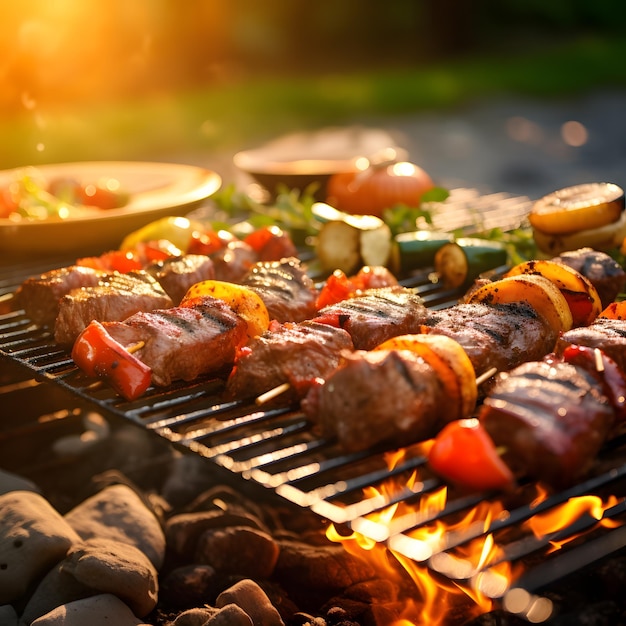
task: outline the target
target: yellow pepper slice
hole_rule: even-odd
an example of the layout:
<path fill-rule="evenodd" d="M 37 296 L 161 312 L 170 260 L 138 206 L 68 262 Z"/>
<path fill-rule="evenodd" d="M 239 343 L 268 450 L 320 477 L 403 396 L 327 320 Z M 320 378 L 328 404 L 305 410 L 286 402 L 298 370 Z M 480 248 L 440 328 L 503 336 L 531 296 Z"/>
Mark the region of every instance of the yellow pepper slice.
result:
<path fill-rule="evenodd" d="M 268 329 L 270 320 L 267 308 L 260 296 L 253 290 L 244 286 L 217 280 L 206 280 L 191 286 L 181 302 L 181 306 L 191 306 L 194 299 L 204 296 L 210 296 L 223 301 L 247 323 L 248 329 L 247 333 L 250 338 L 260 335 Z"/>

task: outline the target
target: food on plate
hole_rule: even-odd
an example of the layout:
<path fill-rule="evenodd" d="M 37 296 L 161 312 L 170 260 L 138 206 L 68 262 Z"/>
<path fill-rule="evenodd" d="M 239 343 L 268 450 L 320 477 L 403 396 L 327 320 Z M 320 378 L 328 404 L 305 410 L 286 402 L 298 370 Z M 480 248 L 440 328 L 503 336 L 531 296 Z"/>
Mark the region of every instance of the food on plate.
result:
<path fill-rule="evenodd" d="M 350 172 L 335 173 L 329 180 L 327 188 L 327 202 L 338 209 L 351 214 L 382 216 L 385 210 L 392 209 L 399 204 L 414 208 L 419 206 L 425 193 L 435 188 L 435 184 L 429 174 L 416 164 L 405 161 L 394 162 L 368 163 L 366 168 Z"/>
<path fill-rule="evenodd" d="M 11 179 L 0 191 L 0 218 L 9 218 L 15 221 L 22 219 L 39 220 L 52 218 L 63 219 L 90 213 L 94 210 L 108 210 L 122 207 L 129 203 L 130 197 L 129 193 L 122 189 L 118 180 L 113 178 L 104 178 L 84 183 L 70 178 L 54 178 L 49 180 L 35 167 L 15 170 Z"/>
<path fill-rule="evenodd" d="M 365 350 L 372 349 L 384 341 L 398 335 L 416 333 L 429 317 L 430 313 L 415 290 L 400 286 L 368 290 L 361 295 L 321 308 L 312 321 L 314 321 L 345 329 L 352 338 L 355 348 Z"/>
<path fill-rule="evenodd" d="M 524 275 L 540 275 L 550 280 L 560 290 L 568 304 L 572 317 L 572 327 L 587 326 L 601 313 L 602 306 L 599 294 L 591 282 L 582 274 L 568 265 L 548 260 L 533 260 L 516 265 L 507 272 L 504 277 Z"/>
<path fill-rule="evenodd" d="M 547 195 L 537 201 L 533 206 L 528 217 L 537 247 L 544 253 L 554 255 L 584 247 L 590 247 L 600 250 L 618 249 L 626 236 L 626 220 L 624 191 L 618 185 L 603 182 L 583 184 L 561 189 Z"/>
<path fill-rule="evenodd" d="M 582 274 L 593 284 L 597 291 L 604 309 L 613 303 L 626 286 L 626 273 L 621 265 L 606 252 L 595 250 L 589 247 L 585 247 L 563 252 L 551 261 L 566 264 Z"/>
<path fill-rule="evenodd" d="M 73 290 L 61 297 L 54 327 L 54 338 L 57 343 L 64 346 L 72 345 L 82 330 L 94 319 L 101 322 L 122 320 L 136 312 L 169 307 L 173 305 L 172 301 L 158 282 L 149 274 L 141 269 L 124 274 L 114 272 L 101 278 L 97 285 Z"/>
<path fill-rule="evenodd" d="M 351 351 L 354 347 L 350 335 L 343 329 L 314 322 L 305 321 L 301 323 L 286 322 L 282 323 L 272 322 L 267 332 L 252 339 L 238 351 L 234 366 L 226 385 L 226 397 L 231 398 L 256 398 L 284 384 L 288 386 L 280 396 L 281 403 L 300 400 L 312 385 L 319 384 L 319 379 L 325 378 L 338 366 L 343 351 Z"/>
<path fill-rule="evenodd" d="M 318 295 L 318 290 L 313 281 L 308 275 L 306 266 L 293 256 L 276 261 L 256 262 L 245 276 L 240 281 L 242 285 L 257 293 L 263 301 L 271 318 L 280 322 L 291 321 L 301 321 L 312 318 L 317 311 L 316 302 Z"/>
<path fill-rule="evenodd" d="M 478 238 L 459 238 L 454 241 L 443 244 L 436 252 L 434 256 L 434 268 L 446 288 L 454 288 L 469 287 L 471 283 L 483 273 L 505 265 L 508 257 L 507 251 L 502 243 Z"/>
<path fill-rule="evenodd" d="M 323 270 L 331 272 L 337 269 L 341 270 L 348 274 L 352 274 L 364 265 L 385 266 L 391 261 L 393 249 L 393 240 L 392 233 L 388 225 L 380 218 L 373 215 L 353 215 L 338 211 L 328 205 L 317 203 L 314 207 L 315 215 L 323 221 L 318 234 L 315 248 L 317 257 Z"/>
<path fill-rule="evenodd" d="M 230 308 L 246 322 L 248 336 L 252 338 L 264 333 L 268 328 L 270 320 L 268 309 L 263 300 L 255 291 L 248 287 L 215 280 L 206 280 L 191 286 L 181 301 L 181 306 L 192 306 L 207 296 L 224 301 Z"/>

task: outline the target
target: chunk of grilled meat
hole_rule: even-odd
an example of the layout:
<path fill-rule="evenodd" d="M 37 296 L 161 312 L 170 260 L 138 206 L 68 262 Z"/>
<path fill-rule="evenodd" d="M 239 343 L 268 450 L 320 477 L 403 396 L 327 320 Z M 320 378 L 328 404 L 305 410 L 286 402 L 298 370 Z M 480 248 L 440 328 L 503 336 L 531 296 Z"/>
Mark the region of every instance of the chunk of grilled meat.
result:
<path fill-rule="evenodd" d="M 17 305 L 23 309 L 30 320 L 41 326 L 53 327 L 59 311 L 59 303 L 61 298 L 73 290 L 82 288 L 93 287 L 105 276 L 103 272 L 90 268 L 74 265 L 52 270 L 41 275 L 30 277 L 19 286 L 15 294 Z"/>
<path fill-rule="evenodd" d="M 404 334 L 418 333 L 431 314 L 424 305 L 422 298 L 412 289 L 393 286 L 392 287 L 369 290 L 362 295 L 322 308 L 312 320 L 346 329 L 351 336 L 356 349 L 371 350 L 388 339 Z"/>
<path fill-rule="evenodd" d="M 589 326 L 572 329 L 562 334 L 558 339 L 555 351 L 560 354 L 565 347 L 572 344 L 595 348 L 599 348 L 616 362 L 622 371 L 626 372 L 626 320 L 605 318 L 599 317 Z"/>
<path fill-rule="evenodd" d="M 145 267 L 146 271 L 155 278 L 171 299 L 174 305 L 178 305 L 192 285 L 201 281 L 213 279 L 215 275 L 214 263 L 210 257 L 202 255 L 189 254 L 178 257 L 173 257 L 151 263 Z"/>
<path fill-rule="evenodd" d="M 290 257 L 277 261 L 257 263 L 245 277 L 241 280 L 241 284 L 253 290 L 261 297 L 267 308 L 271 319 L 281 322 L 293 321 L 298 322 L 312 318 L 316 312 L 315 304 L 318 293 L 314 283 L 298 259 L 294 257 Z"/>
<path fill-rule="evenodd" d="M 424 323 L 422 331 L 426 333 L 434 333 L 446 335 L 454 339 L 464 348 L 470 359 L 478 376 L 494 367 L 499 371 L 506 371 L 526 361 L 540 359 L 554 350 L 557 339 L 557 335 L 548 323 L 528 304 L 521 302 L 491 305 L 462 303 L 440 311 L 433 312 Z"/>
<path fill-rule="evenodd" d="M 626 273 L 620 264 L 605 252 L 594 250 L 590 248 L 582 248 L 577 250 L 565 252 L 551 260 L 568 265 L 583 275 L 595 286 L 600 298 L 603 308 L 613 302 L 626 286 Z"/>
<path fill-rule="evenodd" d="M 227 282 L 240 283 L 258 261 L 258 256 L 255 250 L 249 245 L 242 241 L 236 240 L 228 243 L 223 249 L 211 255 L 215 268 L 215 279 Z"/>
<path fill-rule="evenodd" d="M 152 381 L 155 385 L 166 386 L 177 380 L 191 381 L 204 374 L 217 374 L 232 365 L 238 347 L 244 343 L 247 337 L 247 326 L 244 320 L 222 301 L 208 296 L 204 296 L 194 302 L 194 306 L 180 306 L 167 309 L 139 312 L 121 321 L 102 323 L 106 330 L 113 338 L 126 347 L 145 344 L 132 353 L 152 369 Z"/>
<path fill-rule="evenodd" d="M 344 330 L 319 323 L 306 321 L 301 323 L 273 323 L 266 333 L 249 341 L 247 345 L 240 350 L 226 387 L 226 396 L 232 398 L 257 397 L 283 383 L 289 383 L 289 389 L 279 397 L 283 403 L 301 399 L 316 380 L 326 378 L 340 363 L 340 353 L 344 350 L 353 350 L 353 345 L 350 335 Z"/>
<path fill-rule="evenodd" d="M 498 374 L 495 383 L 480 409 L 479 418 L 496 445 L 504 449 L 503 459 L 512 470 L 540 480 L 557 489 L 566 487 L 582 477 L 588 472 L 597 454 L 613 426 L 615 418 L 613 408 L 594 375 L 582 368 L 562 361 L 548 359 L 522 364 L 511 371 Z"/>
<path fill-rule="evenodd" d="M 172 306 L 172 301 L 158 282 L 149 274 L 141 269 L 124 274 L 116 272 L 109 274 L 95 286 L 75 289 L 61 298 L 55 324 L 54 333 L 55 341 L 62 345 L 71 345 L 86 326 L 94 319 L 101 322 L 122 320 L 137 312 Z"/>
<path fill-rule="evenodd" d="M 437 372 L 420 357 L 410 351 L 380 350 L 368 352 L 359 350 L 351 353 L 344 353 L 342 363 L 326 380 L 325 384 L 312 387 L 302 402 L 302 409 L 318 426 L 326 437 L 336 437 L 341 447 L 348 451 L 368 450 L 381 444 L 398 447 L 431 437 L 442 427 L 444 414 L 453 410 L 453 404 L 459 399 L 449 397 Z"/>

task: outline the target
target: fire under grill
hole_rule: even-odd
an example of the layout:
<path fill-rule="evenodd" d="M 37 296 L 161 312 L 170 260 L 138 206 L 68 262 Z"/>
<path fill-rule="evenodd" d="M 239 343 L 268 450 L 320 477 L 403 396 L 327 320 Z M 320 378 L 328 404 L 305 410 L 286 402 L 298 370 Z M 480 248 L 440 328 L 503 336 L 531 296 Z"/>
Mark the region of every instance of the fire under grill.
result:
<path fill-rule="evenodd" d="M 2 364 L 0 396 L 4 416 L 23 409 L 23 403 L 35 387 L 61 391 L 110 419 L 132 423 L 179 448 L 197 454 L 235 478 L 277 495 L 299 508 L 305 508 L 343 529 L 355 532 L 428 570 L 436 580 L 470 587 L 501 604 L 504 609 L 536 623 L 550 615 L 550 603 L 542 592 L 557 581 L 605 558 L 617 555 L 626 545 L 626 496 L 626 434 L 608 442 L 599 459 L 597 473 L 565 491 L 541 495 L 541 488 L 534 483 L 521 484 L 515 494 L 458 494 L 448 491 L 444 506 L 434 504 L 444 485 L 430 473 L 420 444 L 408 447 L 390 463 L 390 452 L 382 449 L 346 454 L 333 441 L 322 439 L 298 407 L 265 408 L 249 402 L 222 400 L 223 380 L 219 378 L 174 384 L 166 389 L 151 388 L 139 401 L 126 402 L 105 386 L 94 385 L 74 365 L 68 353 L 56 346 L 49 331 L 33 325 L 20 310 L 0 313 L 0 360 Z M 430 307 L 438 308 L 454 304 L 460 293 L 444 290 L 424 273 L 404 283 L 416 288 Z M 0 305 L 27 276 L 49 269 L 33 265 L 7 268 L 0 280 Z M 468 545 L 492 542 L 499 548 L 497 558 L 481 563 L 466 557 Z M 563 506 L 573 499 L 595 503 L 568 521 Z M 534 520 L 555 514 L 558 524 L 537 535 L 529 529 Z M 0 425 L 0 441 L 6 444 L 13 431 L 4 424 Z M 430 531 L 439 524 L 447 529 L 434 543 Z M 503 563 L 520 573 L 503 577 L 499 572 Z M 384 514 L 395 506 L 395 515 L 389 519 Z M 551 547 L 567 543 L 555 552 Z"/>

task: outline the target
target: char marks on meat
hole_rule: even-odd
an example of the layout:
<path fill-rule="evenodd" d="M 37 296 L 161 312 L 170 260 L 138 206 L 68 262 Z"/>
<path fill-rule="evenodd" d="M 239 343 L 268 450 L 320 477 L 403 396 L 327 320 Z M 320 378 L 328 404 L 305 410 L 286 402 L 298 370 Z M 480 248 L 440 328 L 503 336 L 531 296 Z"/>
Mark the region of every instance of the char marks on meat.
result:
<path fill-rule="evenodd" d="M 318 323 L 306 321 L 298 324 L 289 322 L 282 324 L 274 323 L 266 333 L 249 341 L 247 345 L 240 351 L 233 370 L 227 382 L 226 392 L 228 397 L 235 398 L 256 397 L 284 383 L 289 383 L 289 390 L 280 396 L 281 403 L 300 399 L 317 379 L 327 377 L 339 364 L 341 351 L 354 349 L 351 338 L 347 332 L 341 329 Z"/>
<path fill-rule="evenodd" d="M 369 290 L 362 295 L 322 308 L 314 320 L 343 328 L 350 334 L 356 349 L 371 350 L 388 339 L 405 334 L 418 333 L 430 314 L 421 297 L 412 289 L 401 287 L 391 287 Z"/>
<path fill-rule="evenodd" d="M 121 321 L 104 323 L 107 332 L 122 345 L 129 346 L 145 342 L 134 354 L 152 369 L 152 381 L 155 385 L 166 386 L 175 380 L 191 381 L 204 374 L 218 374 L 223 369 L 231 366 L 234 361 L 237 348 L 247 339 L 247 324 L 222 301 L 208 296 L 204 296 L 189 307 L 174 307 L 169 309 L 139 312 Z"/>
<path fill-rule="evenodd" d="M 596 288 L 600 297 L 604 309 L 617 298 L 618 294 L 622 293 L 626 285 L 626 273 L 620 264 L 605 252 L 594 250 L 590 248 L 582 248 L 577 250 L 563 253 L 552 260 L 568 265 L 586 277 Z"/>
<path fill-rule="evenodd" d="M 30 277 L 19 286 L 15 294 L 18 305 L 23 309 L 30 320 L 41 326 L 53 327 L 59 311 L 59 303 L 62 297 L 77 289 L 92 287 L 98 284 L 100 280 L 105 274 L 100 271 L 86 267 L 74 265 L 53 270 L 37 276 Z"/>
<path fill-rule="evenodd" d="M 499 374 L 491 391 L 480 409 L 479 418 L 497 446 L 503 447 L 506 451 L 503 458 L 509 466 L 558 489 L 564 488 L 586 474 L 612 427 L 615 419 L 613 409 L 594 376 L 581 368 L 565 362 L 544 361 L 524 363 L 508 373 Z"/>
<path fill-rule="evenodd" d="M 540 359 L 553 350 L 557 340 L 557 336 L 548 323 L 528 304 L 521 302 L 492 305 L 463 303 L 432 313 L 422 329 L 426 333 L 446 335 L 454 339 L 465 349 L 478 376 L 494 367 L 499 371 L 506 371 L 526 361 Z"/>
<path fill-rule="evenodd" d="M 436 371 L 420 357 L 409 351 L 378 351 L 360 351 L 344 354 L 343 362 L 326 380 L 325 384 L 312 387 L 302 403 L 303 410 L 318 426 L 326 437 L 337 438 L 341 447 L 348 451 L 367 450 L 382 444 L 398 447 L 434 436 L 442 424 L 442 416 L 453 409 L 447 404 L 456 401 L 443 393 L 444 387 Z"/>
<path fill-rule="evenodd" d="M 74 290 L 62 297 L 59 303 L 59 310 L 55 325 L 55 341 L 62 345 L 71 345 L 82 331 L 93 319 L 101 322 L 122 320 L 139 311 L 148 311 L 159 308 L 166 308 L 172 306 L 172 301 L 158 282 L 149 274 L 141 269 L 124 274 L 116 272 L 109 274 L 96 285 Z"/>
<path fill-rule="evenodd" d="M 622 370 L 626 373 L 626 320 L 605 318 L 597 318 L 590 326 L 572 329 L 562 334 L 557 343 L 556 351 L 560 354 L 567 345 L 573 344 L 601 349 L 606 354 L 614 360 Z"/>
<path fill-rule="evenodd" d="M 315 304 L 318 293 L 313 281 L 307 274 L 299 259 L 291 257 L 277 261 L 257 263 L 241 282 L 245 286 L 256 292 L 266 305 L 271 319 L 281 322 L 293 321 L 298 322 L 312 318 L 317 312 Z"/>
<path fill-rule="evenodd" d="M 171 299 L 174 305 L 178 305 L 192 285 L 202 281 L 214 279 L 215 275 L 214 263 L 210 257 L 202 255 L 189 254 L 179 257 L 175 257 L 153 262 L 144 269 L 157 280 Z"/>

